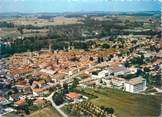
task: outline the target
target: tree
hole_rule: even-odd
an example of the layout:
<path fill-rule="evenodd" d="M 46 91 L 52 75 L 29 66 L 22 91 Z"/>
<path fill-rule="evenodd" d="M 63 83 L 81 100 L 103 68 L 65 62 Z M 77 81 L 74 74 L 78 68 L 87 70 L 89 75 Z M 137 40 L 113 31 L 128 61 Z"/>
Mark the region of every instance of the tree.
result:
<path fill-rule="evenodd" d="M 23 34 L 23 28 L 22 27 L 18 27 L 17 30 L 21 33 L 19 34 Z"/>
<path fill-rule="evenodd" d="M 103 82 L 101 78 L 100 83 L 101 85 Z"/>
<path fill-rule="evenodd" d="M 110 47 L 110 45 L 105 43 L 105 44 L 102 45 L 102 49 L 103 48 L 109 49 Z"/>
<path fill-rule="evenodd" d="M 136 75 L 139 76 L 141 76 L 143 73 L 141 69 L 137 69 Z"/>
<path fill-rule="evenodd" d="M 124 64 L 125 67 L 130 67 L 130 65 L 128 61 L 127 60 Z"/>
<path fill-rule="evenodd" d="M 67 83 L 64 83 L 63 86 L 63 94 L 64 94 L 68 93 L 69 89 L 69 87 Z"/>
<path fill-rule="evenodd" d="M 8 97 L 9 96 L 13 94 L 12 91 L 9 91 L 8 93 Z"/>
<path fill-rule="evenodd" d="M 30 114 L 30 111 L 28 106 L 26 105 L 25 104 L 24 110 L 26 114 Z"/>
<path fill-rule="evenodd" d="M 104 58 L 102 56 L 101 58 L 101 62 L 104 62 Z"/>
<path fill-rule="evenodd" d="M 24 110 L 26 114 L 30 114 L 30 112 L 29 107 L 33 105 L 33 101 L 31 99 L 25 98 L 25 106 L 24 104 L 23 110 Z"/>
<path fill-rule="evenodd" d="M 90 57 L 89 60 L 92 61 L 94 60 L 93 57 Z"/>
<path fill-rule="evenodd" d="M 150 72 L 150 69 L 146 67 L 144 67 L 144 72 Z"/>
<path fill-rule="evenodd" d="M 57 84 L 56 87 L 57 90 L 62 88 L 60 84 Z"/>
<path fill-rule="evenodd" d="M 106 109 L 105 107 L 105 111 L 106 111 L 108 115 L 109 113 L 112 117 L 113 112 L 114 114 L 114 109 L 110 107 L 110 109 L 108 106 Z"/>
<path fill-rule="evenodd" d="M 26 98 L 25 101 L 25 105 L 27 105 L 29 107 L 33 105 L 33 101 L 30 99 Z"/>
<path fill-rule="evenodd" d="M 74 78 L 72 85 L 72 90 L 76 88 L 79 83 L 78 79 Z"/>
<path fill-rule="evenodd" d="M 56 105 L 61 105 L 64 101 L 63 94 L 62 93 L 58 93 L 58 92 L 54 94 L 53 97 L 53 101 L 54 101 Z"/>
<path fill-rule="evenodd" d="M 148 73 L 144 73 L 143 76 L 144 79 L 146 79 L 147 84 L 151 85 L 152 83 L 152 78 L 153 80 L 152 76 L 153 77 L 152 75 Z"/>
<path fill-rule="evenodd" d="M 155 78 L 155 85 L 161 87 L 161 76 L 162 75 L 158 74 L 154 76 Z"/>
<path fill-rule="evenodd" d="M 101 58 L 99 56 L 97 60 L 99 64 L 100 62 L 101 64 Z"/>
<path fill-rule="evenodd" d="M 24 32 L 23 31 L 23 27 L 19 26 L 21 27 L 18 27 L 17 29 L 20 33 L 21 35 L 21 39 Z"/>

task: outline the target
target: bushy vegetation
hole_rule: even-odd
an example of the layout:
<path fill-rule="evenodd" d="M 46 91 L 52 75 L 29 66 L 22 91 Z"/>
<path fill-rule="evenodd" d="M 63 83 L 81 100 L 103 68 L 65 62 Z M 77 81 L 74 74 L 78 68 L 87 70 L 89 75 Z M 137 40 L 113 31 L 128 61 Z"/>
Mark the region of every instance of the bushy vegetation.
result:
<path fill-rule="evenodd" d="M 44 48 L 48 49 L 48 46 L 50 42 L 52 45 L 52 49 L 60 49 L 58 50 L 66 49 L 73 46 L 74 47 L 78 49 L 83 49 L 87 50 L 93 46 L 91 45 L 95 45 L 95 40 L 90 42 L 85 39 L 91 38 L 91 39 L 95 38 L 99 39 L 106 36 L 111 36 L 113 40 L 116 36 L 121 35 L 127 35 L 131 34 L 136 35 L 148 35 L 153 36 L 158 34 L 160 38 L 161 33 L 157 31 L 153 30 L 142 31 L 131 31 L 143 26 L 144 22 L 132 21 L 128 21 L 117 18 L 109 18 L 113 20 L 103 21 L 99 21 L 95 20 L 90 17 L 88 17 L 83 20 L 83 24 L 72 24 L 68 25 L 48 26 L 44 26 L 40 27 L 36 26 L 28 25 L 15 26 L 11 23 L 4 22 L 0 22 L 0 27 L 7 27 L 11 28 L 13 27 L 17 28 L 17 31 L 22 38 L 20 39 L 11 37 L 7 38 L 2 38 L 2 42 L 10 42 L 10 44 L 7 44 L 1 43 L 1 55 L 11 55 L 11 54 L 29 51 L 36 51 L 41 49 Z M 22 31 L 26 29 L 34 30 L 41 29 L 47 29 L 48 31 L 46 35 L 45 36 L 41 36 L 41 35 L 25 37 L 24 31 Z M 102 45 L 103 48 L 107 48 L 111 47 L 107 44 Z M 128 28 L 128 31 L 123 30 Z M 131 30 L 129 32 L 129 29 L 133 29 Z"/>

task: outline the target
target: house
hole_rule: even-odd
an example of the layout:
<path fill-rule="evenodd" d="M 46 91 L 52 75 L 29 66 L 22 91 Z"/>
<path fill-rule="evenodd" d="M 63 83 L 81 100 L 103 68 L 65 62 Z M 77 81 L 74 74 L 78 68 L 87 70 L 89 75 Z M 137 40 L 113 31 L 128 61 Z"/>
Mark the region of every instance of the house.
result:
<path fill-rule="evenodd" d="M 6 105 L 10 103 L 5 97 L 1 96 L 0 97 L 0 105 Z"/>
<path fill-rule="evenodd" d="M 32 92 L 31 87 L 28 85 L 15 85 L 18 91 L 18 92 L 26 94 L 31 94 Z"/>
<path fill-rule="evenodd" d="M 109 70 L 110 72 L 114 74 L 114 76 L 116 76 L 121 75 L 135 73 L 133 72 L 128 68 L 125 67 L 121 65 L 117 65 L 117 66 L 110 67 Z"/>
<path fill-rule="evenodd" d="M 70 93 L 66 94 L 66 99 L 70 101 L 75 101 L 79 99 L 80 97 L 81 99 L 81 94 L 74 92 L 68 92 Z"/>
<path fill-rule="evenodd" d="M 56 83 L 64 80 L 65 78 L 65 74 L 63 73 L 58 73 L 56 74 L 51 78 L 53 82 L 54 81 Z"/>
<path fill-rule="evenodd" d="M 33 88 L 32 91 L 33 91 L 33 95 L 36 96 L 43 96 L 49 94 L 49 90 L 48 89 L 40 88 Z"/>
<path fill-rule="evenodd" d="M 50 69 L 42 69 L 41 68 L 40 73 L 44 73 L 50 76 L 52 76 L 57 72 Z"/>
<path fill-rule="evenodd" d="M 139 93 L 145 90 L 146 88 L 146 80 L 140 77 L 136 77 L 138 78 L 134 78 L 126 82 L 125 83 L 125 91 L 127 91 L 133 93 Z"/>
<path fill-rule="evenodd" d="M 23 93 L 15 93 L 17 94 L 12 94 L 10 98 L 11 101 L 17 101 L 21 98 L 23 97 Z"/>
<path fill-rule="evenodd" d="M 41 81 L 33 81 L 32 86 L 32 88 L 49 88 L 45 81 L 43 80 L 39 80 Z"/>
<path fill-rule="evenodd" d="M 26 76 L 30 74 L 32 70 L 29 66 L 25 66 L 21 67 L 10 69 L 10 72 L 11 76 L 15 77 Z"/>
<path fill-rule="evenodd" d="M 16 106 L 24 106 L 25 104 L 25 99 L 23 98 L 15 102 Z"/>
<path fill-rule="evenodd" d="M 116 65 L 111 67 L 110 67 L 104 70 L 99 70 L 93 71 L 91 76 L 93 77 L 91 78 L 102 78 L 107 77 L 113 74 L 115 76 L 123 75 L 128 74 L 133 74 L 137 72 L 137 69 L 132 67 L 131 68 L 127 68 L 122 65 Z"/>
<path fill-rule="evenodd" d="M 113 76 L 109 76 L 111 77 L 103 78 L 101 79 L 96 82 L 97 85 L 99 85 L 107 87 L 112 87 L 120 89 L 123 89 L 124 87 L 124 83 L 127 81 L 125 79 Z"/>
<path fill-rule="evenodd" d="M 125 79 L 117 77 L 113 77 L 111 80 L 111 85 L 112 85 L 117 88 L 120 89 L 124 88 L 124 85 L 126 81 Z"/>
<path fill-rule="evenodd" d="M 154 63 L 153 61 L 153 65 L 159 65 L 159 67 L 162 63 L 162 59 L 157 59 Z"/>
<path fill-rule="evenodd" d="M 100 86 L 104 87 L 102 86 L 107 87 L 111 87 L 111 79 L 109 78 L 104 78 L 96 80 L 96 85 Z"/>
<path fill-rule="evenodd" d="M 102 78 L 110 75 L 112 73 L 110 71 L 106 70 L 102 70 L 102 71 L 98 73 L 99 78 Z"/>
<path fill-rule="evenodd" d="M 106 76 L 108 76 L 109 72 L 110 71 L 105 70 L 101 71 L 103 70 L 95 70 L 94 72 L 93 70 L 91 74 L 92 78 L 102 78 Z"/>

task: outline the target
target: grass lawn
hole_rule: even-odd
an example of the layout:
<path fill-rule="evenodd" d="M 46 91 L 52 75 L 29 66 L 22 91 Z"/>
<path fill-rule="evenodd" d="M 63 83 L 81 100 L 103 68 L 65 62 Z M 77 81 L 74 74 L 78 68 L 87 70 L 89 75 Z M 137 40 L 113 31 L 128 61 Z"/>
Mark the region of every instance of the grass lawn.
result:
<path fill-rule="evenodd" d="M 27 117 L 61 117 L 61 116 L 53 107 L 49 106 L 49 107 L 44 108 L 40 110 L 34 112 L 30 115 L 26 116 Z"/>
<path fill-rule="evenodd" d="M 121 117 L 133 117 L 150 116 L 158 116 L 160 113 L 162 98 L 161 96 L 142 95 L 133 94 L 129 93 L 114 89 L 102 88 L 98 88 L 94 89 L 86 88 L 87 89 L 82 89 L 82 91 L 93 95 L 97 96 L 97 98 L 91 98 L 90 101 L 95 104 L 100 106 L 109 107 L 113 107 L 115 111 L 115 115 Z"/>

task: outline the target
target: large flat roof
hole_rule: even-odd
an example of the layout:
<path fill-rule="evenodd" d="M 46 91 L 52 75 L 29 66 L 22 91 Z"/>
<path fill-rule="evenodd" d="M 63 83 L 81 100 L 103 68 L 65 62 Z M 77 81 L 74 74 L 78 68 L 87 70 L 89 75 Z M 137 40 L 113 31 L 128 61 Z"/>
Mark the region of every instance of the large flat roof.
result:
<path fill-rule="evenodd" d="M 140 77 L 135 77 L 137 78 L 134 78 L 128 81 L 127 83 L 132 85 L 136 85 L 144 82 L 146 80 Z"/>

